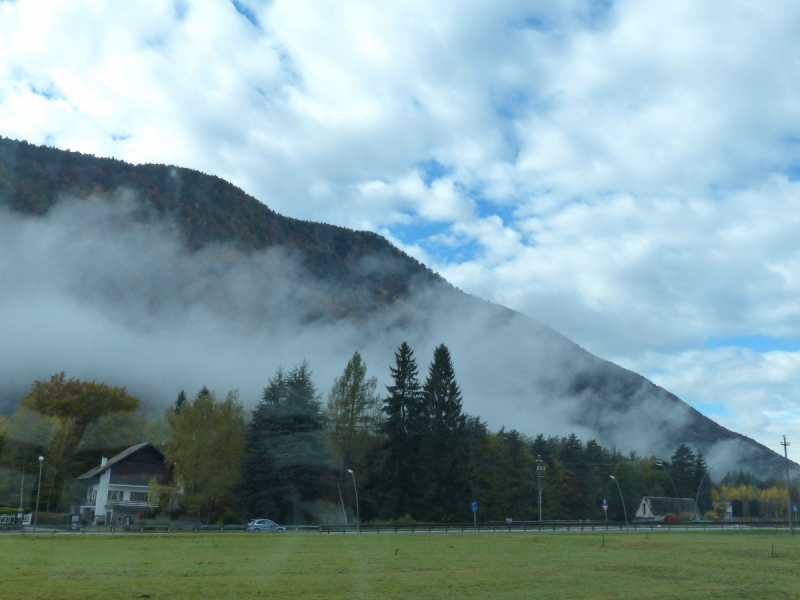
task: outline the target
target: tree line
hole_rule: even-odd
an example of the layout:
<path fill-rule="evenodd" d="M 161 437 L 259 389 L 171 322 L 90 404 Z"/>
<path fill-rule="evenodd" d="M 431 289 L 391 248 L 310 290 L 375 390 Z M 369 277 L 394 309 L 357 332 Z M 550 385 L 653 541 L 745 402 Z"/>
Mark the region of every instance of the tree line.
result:
<path fill-rule="evenodd" d="M 704 455 L 682 444 L 667 461 L 603 447 L 595 440 L 583 441 L 575 435 L 528 437 L 513 429 L 491 432 L 484 421 L 463 411 L 462 395 L 449 349 L 443 344 L 436 348 L 423 380 L 412 348 L 405 342 L 396 350 L 390 385 L 380 393 L 359 352 L 354 353 L 324 399 L 313 381 L 311 366 L 305 360 L 287 371 L 280 367 L 268 381 L 257 404 L 248 414 L 235 389 L 220 397 L 204 386 L 192 399 L 182 391 L 161 418 L 146 420 L 139 410 L 141 402 L 121 388 L 69 379 L 63 373 L 35 384 L 15 414 L 0 421 L 0 490 L 9 506 L 31 505 L 39 453 L 45 455 L 41 510 L 63 510 L 79 501 L 85 491 L 72 484 L 75 478 L 99 463 L 99 454 L 148 440 L 163 452 L 176 480 L 174 487 L 151 486 L 151 496 L 164 500 L 181 488 L 180 509 L 209 523 L 267 516 L 283 524 L 336 523 L 354 518 L 356 484 L 361 520 L 463 522 L 472 520 L 471 503 L 477 501 L 479 520 L 537 520 L 563 520 L 604 519 L 603 500 L 607 501 L 609 520 L 632 519 L 643 496 L 698 497 L 701 513 L 711 510 L 724 489 L 710 480 Z M 20 486 L 20 473 L 26 472 L 28 484 Z"/>

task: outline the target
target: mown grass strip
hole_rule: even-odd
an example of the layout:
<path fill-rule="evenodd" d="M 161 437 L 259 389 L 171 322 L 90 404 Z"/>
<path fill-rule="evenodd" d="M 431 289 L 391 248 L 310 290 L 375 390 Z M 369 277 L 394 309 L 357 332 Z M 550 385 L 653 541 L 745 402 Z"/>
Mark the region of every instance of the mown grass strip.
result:
<path fill-rule="evenodd" d="M 624 533 L 604 534 L 525 534 L 379 535 L 241 534 L 104 536 L 98 535 L 48 536 L 0 535 L 0 577 L 3 598 L 252 598 L 401 598 L 424 597 L 483 598 L 760 598 L 800 598 L 800 538 L 781 531 Z"/>

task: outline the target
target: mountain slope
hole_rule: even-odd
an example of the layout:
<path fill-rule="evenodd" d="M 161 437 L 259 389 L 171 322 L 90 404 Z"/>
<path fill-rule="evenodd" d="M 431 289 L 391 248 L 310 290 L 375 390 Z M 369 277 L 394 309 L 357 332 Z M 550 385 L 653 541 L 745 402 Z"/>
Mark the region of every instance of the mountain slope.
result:
<path fill-rule="evenodd" d="M 0 238 L 0 270 L 6 286 L 0 294 L 0 328 L 9 333 L 2 343 L 4 382 L 0 394 L 9 407 L 32 380 L 65 369 L 82 378 L 111 380 L 114 385 L 128 385 L 153 406 L 170 401 L 181 387 L 198 387 L 209 380 L 219 386 L 242 387 L 244 400 L 257 398 L 259 384 L 275 365 L 308 357 L 322 381 L 331 381 L 356 348 L 374 365 L 390 365 L 394 348 L 405 339 L 417 350 L 421 368 L 432 347 L 444 341 L 450 347 L 464 392 L 466 408 L 498 427 L 503 424 L 528 434 L 576 432 L 583 437 L 666 458 L 682 442 L 701 449 L 725 468 L 750 468 L 763 475 L 781 476 L 783 459 L 765 447 L 718 425 L 643 377 L 594 356 L 546 326 L 520 314 L 464 294 L 378 235 L 283 217 L 224 180 L 186 169 L 160 165 L 135 165 L 0 138 L 0 204 L 5 210 Z"/>

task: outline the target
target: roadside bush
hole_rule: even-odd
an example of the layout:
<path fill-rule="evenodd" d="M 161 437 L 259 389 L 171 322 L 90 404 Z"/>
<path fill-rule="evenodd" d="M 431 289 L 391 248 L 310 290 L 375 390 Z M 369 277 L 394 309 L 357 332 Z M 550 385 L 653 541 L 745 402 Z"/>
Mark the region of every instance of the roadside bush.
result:
<path fill-rule="evenodd" d="M 672 523 L 679 522 L 681 521 L 681 517 L 672 513 L 669 513 L 664 516 L 663 521 L 664 522 Z"/>
<path fill-rule="evenodd" d="M 215 522 L 216 525 L 242 525 L 242 520 L 236 512 L 232 511 L 226 511 L 216 517 Z"/>
<path fill-rule="evenodd" d="M 414 519 L 407 514 L 403 517 L 398 519 L 379 519 L 375 520 L 365 521 L 361 524 L 368 525 L 414 525 L 421 522 Z M 353 518 L 353 524 L 356 522 Z"/>
<path fill-rule="evenodd" d="M 65 525 L 67 518 L 67 514 L 63 513 L 45 512 L 40 511 L 38 515 L 38 525 L 42 526 L 47 525 Z"/>
<path fill-rule="evenodd" d="M 691 522 L 695 520 L 695 518 L 696 514 L 692 512 L 684 512 L 680 514 L 680 521 L 685 522 Z"/>

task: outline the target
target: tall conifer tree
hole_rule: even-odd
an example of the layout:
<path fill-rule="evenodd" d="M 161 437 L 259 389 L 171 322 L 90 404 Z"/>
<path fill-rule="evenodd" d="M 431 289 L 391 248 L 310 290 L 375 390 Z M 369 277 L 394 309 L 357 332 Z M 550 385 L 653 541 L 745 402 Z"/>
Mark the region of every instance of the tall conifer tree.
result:
<path fill-rule="evenodd" d="M 465 512 L 466 496 L 468 489 L 467 478 L 465 438 L 466 417 L 462 411 L 462 398 L 448 348 L 442 343 L 435 350 L 423 390 L 424 412 L 428 421 L 428 433 L 423 444 L 423 450 L 426 455 L 423 461 L 429 484 L 426 488 L 433 498 L 425 504 L 432 507 L 432 516 L 439 519 L 450 520 Z"/>
<path fill-rule="evenodd" d="M 676 450 L 671 459 L 670 473 L 678 492 L 679 496 L 685 498 L 694 497 L 696 491 L 695 480 L 695 465 L 696 457 L 690 448 L 682 443 Z"/>
<path fill-rule="evenodd" d="M 332 490 L 331 457 L 324 440 L 324 423 L 319 396 L 311 379 L 311 370 L 304 360 L 287 374 L 280 368 L 264 389 L 261 400 L 256 406 L 246 432 L 246 450 L 243 467 L 243 483 L 240 497 L 243 512 L 249 517 L 270 517 L 280 522 L 299 523 L 314 520 L 315 503 Z"/>
<path fill-rule="evenodd" d="M 387 455 L 385 476 L 387 480 L 387 507 L 391 516 L 418 516 L 420 509 L 416 496 L 418 495 L 420 446 L 424 417 L 422 413 L 421 390 L 418 378 L 418 370 L 412 349 L 404 341 L 395 353 L 396 365 L 390 369 L 394 384 L 386 387 L 390 395 L 384 400 L 383 412 L 387 416 L 383 426 L 387 439 Z"/>

